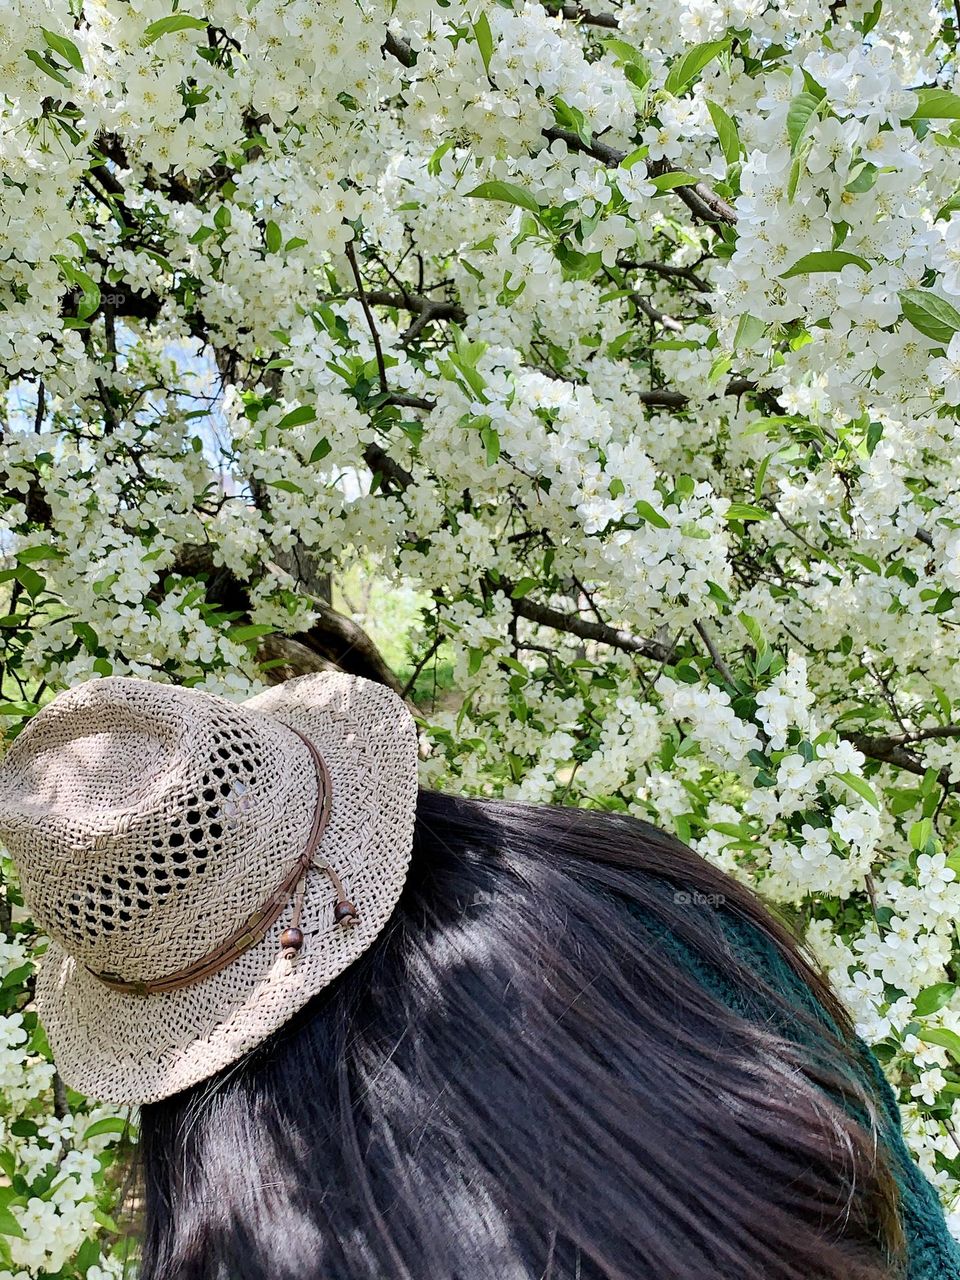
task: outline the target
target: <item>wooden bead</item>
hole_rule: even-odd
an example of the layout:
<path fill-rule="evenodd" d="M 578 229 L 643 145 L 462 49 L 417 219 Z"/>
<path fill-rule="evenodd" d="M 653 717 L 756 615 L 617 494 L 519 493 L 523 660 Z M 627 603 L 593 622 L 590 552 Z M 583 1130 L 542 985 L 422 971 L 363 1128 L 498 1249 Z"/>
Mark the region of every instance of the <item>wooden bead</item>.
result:
<path fill-rule="evenodd" d="M 295 952 L 299 951 L 303 945 L 304 940 L 304 936 L 301 930 L 295 927 L 291 927 L 284 930 L 280 937 L 280 946 L 282 951 L 291 950 Z"/>
<path fill-rule="evenodd" d="M 337 902 L 334 911 L 334 917 L 337 922 L 344 926 L 351 926 L 357 922 L 358 916 L 356 907 L 349 900 L 342 900 Z"/>

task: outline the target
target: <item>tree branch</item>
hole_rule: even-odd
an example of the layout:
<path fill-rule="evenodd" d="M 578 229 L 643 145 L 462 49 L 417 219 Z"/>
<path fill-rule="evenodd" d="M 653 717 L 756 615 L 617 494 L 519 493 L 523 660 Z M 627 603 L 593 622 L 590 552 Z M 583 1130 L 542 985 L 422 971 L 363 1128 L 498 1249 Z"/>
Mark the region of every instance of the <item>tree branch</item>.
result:
<path fill-rule="evenodd" d="M 401 407 L 419 408 L 429 412 L 436 407 L 436 401 L 431 399 L 401 392 L 390 392 L 385 402 Z"/>
<path fill-rule="evenodd" d="M 893 743 L 901 745 L 934 739 L 939 739 L 960 737 L 960 725 L 952 724 L 934 726 L 898 735 L 890 739 Z"/>
<path fill-rule="evenodd" d="M 691 398 L 684 393 L 662 389 L 635 393 L 641 402 L 651 407 L 672 408 L 683 409 L 689 402 Z M 386 402 L 402 407 L 420 408 L 428 412 L 436 407 L 436 400 L 400 392 L 391 392 L 388 396 Z M 738 396 L 757 390 L 756 383 L 746 379 L 732 379 L 720 394 Z M 709 399 L 717 398 L 714 393 Z"/>
<path fill-rule="evenodd" d="M 383 683 L 398 693 L 402 693 L 402 685 L 370 636 L 359 626 L 318 596 L 304 591 L 318 617 L 310 628 L 284 640 L 294 640 L 312 655 L 308 669 L 316 669 L 314 662 L 318 657 L 344 671 Z M 213 564 L 213 544 L 185 544 L 179 548 L 170 572 L 185 577 L 206 577 L 206 597 L 212 603 L 248 616 L 251 608 L 248 584 L 240 580 L 226 567 Z M 283 580 L 291 576 L 271 561 L 264 561 L 266 570 Z M 270 641 L 274 651 L 284 643 L 274 638 Z M 157 600 L 160 587 L 149 594 Z M 285 652 L 294 655 L 288 645 Z"/>
<path fill-rule="evenodd" d="M 683 332 L 683 325 L 674 318 L 656 308 L 645 298 L 635 291 L 631 291 L 629 297 L 643 314 L 655 324 L 674 332 Z"/>
<path fill-rule="evenodd" d="M 352 241 L 348 241 L 345 247 L 345 253 L 348 259 L 357 286 L 358 294 L 373 340 L 381 385 L 381 390 L 385 392 L 389 391 L 385 362 L 376 323 L 369 305 L 360 273 Z"/>
<path fill-rule="evenodd" d="M 619 269 L 627 271 L 634 270 L 642 270 L 656 273 L 666 277 L 687 279 L 699 292 L 711 292 L 711 286 L 690 268 L 649 260 L 640 261 L 626 260 L 618 260 L 617 265 Z"/>
<path fill-rule="evenodd" d="M 597 13 L 589 10 L 576 3 L 563 3 L 559 5 L 553 4 L 544 4 L 549 13 L 559 14 L 569 20 L 614 30 L 619 28 L 619 21 L 616 15 L 612 13 Z"/>
<path fill-rule="evenodd" d="M 366 290 L 366 298 L 370 304 L 406 310 L 419 314 L 430 313 L 430 318 L 452 320 L 459 324 L 464 324 L 467 313 L 459 303 L 445 300 L 434 300 L 420 294 L 403 292 L 394 294 L 387 290 Z"/>
<path fill-rule="evenodd" d="M 656 641 L 634 636 L 629 633 L 604 623 L 591 621 L 574 614 L 569 614 L 522 597 L 510 601 L 514 613 L 531 621 L 580 638 L 607 644 L 622 651 L 634 653 L 661 662 L 668 661 L 673 649 Z M 491 589 L 504 591 L 510 597 L 514 585 L 501 578 L 499 583 L 488 582 Z"/>
<path fill-rule="evenodd" d="M 416 62 L 416 55 L 411 46 L 408 42 L 388 31 L 381 47 L 381 51 L 389 54 L 406 67 L 412 67 Z"/>
<path fill-rule="evenodd" d="M 706 222 L 721 222 L 732 225 L 736 224 L 737 216 L 734 208 L 701 180 L 693 184 L 677 186 L 671 189 L 688 207 L 695 216 Z M 573 131 L 556 127 L 548 127 L 542 130 L 543 136 L 549 140 L 562 140 L 572 150 L 591 155 L 609 167 L 618 167 L 628 154 L 593 137 L 588 145 Z M 663 160 L 646 165 L 648 174 L 652 178 L 669 171 L 669 165 Z"/>
<path fill-rule="evenodd" d="M 698 621 L 694 623 L 695 629 L 702 640 L 716 669 L 727 684 L 736 689 L 736 683 L 732 674 L 722 657 L 711 633 L 705 623 Z"/>
<path fill-rule="evenodd" d="M 840 737 L 849 742 L 865 756 L 878 761 L 891 764 L 917 776 L 922 776 L 926 774 L 928 767 L 920 757 L 901 745 L 897 745 L 896 739 L 881 737 L 873 737 L 858 733 L 841 733 Z M 938 784 L 946 790 L 954 789 L 955 783 L 951 780 L 950 769 L 944 766 L 938 773 Z"/>
<path fill-rule="evenodd" d="M 562 140 L 571 150 L 590 155 L 611 168 L 618 168 L 628 153 L 602 142 L 594 137 L 589 144 L 585 144 L 575 132 L 555 126 L 548 126 L 542 130 L 542 135 L 549 141 Z"/>
<path fill-rule="evenodd" d="M 394 460 L 376 443 L 369 443 L 364 450 L 364 459 L 372 472 L 381 478 L 381 489 L 385 492 L 402 491 L 413 483 L 413 476 Z M 391 398 L 391 403 L 398 403 L 395 399 Z"/>
<path fill-rule="evenodd" d="M 410 696 L 421 673 L 427 664 L 440 647 L 445 638 L 439 630 L 430 645 L 412 672 L 403 688 L 403 696 L 406 698 Z"/>
<path fill-rule="evenodd" d="M 367 632 L 345 615 L 340 613 L 322 598 L 311 593 L 302 592 L 310 601 L 318 617 L 309 630 L 294 637 L 312 652 L 326 658 L 342 670 L 378 681 L 402 695 L 404 687 Z M 263 563 L 267 570 L 282 580 L 287 576 L 279 566 L 268 560 Z"/>

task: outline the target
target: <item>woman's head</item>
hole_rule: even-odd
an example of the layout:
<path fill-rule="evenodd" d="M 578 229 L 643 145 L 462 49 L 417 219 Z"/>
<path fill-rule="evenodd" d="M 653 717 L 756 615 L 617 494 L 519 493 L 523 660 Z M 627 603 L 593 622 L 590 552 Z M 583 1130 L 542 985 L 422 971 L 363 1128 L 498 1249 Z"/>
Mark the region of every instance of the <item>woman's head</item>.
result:
<path fill-rule="evenodd" d="M 474 801 L 421 792 L 408 880 L 390 922 L 368 950 L 269 1040 L 219 1074 L 143 1110 L 141 1143 L 146 1215 L 144 1280 L 727 1280 L 888 1280 L 900 1243 L 892 1179 L 870 1131 L 851 1116 L 870 1111 L 842 1042 L 848 1030 L 842 1014 L 782 931 L 744 891 L 677 842 L 635 819 L 595 812 Z M 725 926 L 756 937 L 795 983 L 809 984 L 840 1035 L 784 999 L 728 948 Z"/>

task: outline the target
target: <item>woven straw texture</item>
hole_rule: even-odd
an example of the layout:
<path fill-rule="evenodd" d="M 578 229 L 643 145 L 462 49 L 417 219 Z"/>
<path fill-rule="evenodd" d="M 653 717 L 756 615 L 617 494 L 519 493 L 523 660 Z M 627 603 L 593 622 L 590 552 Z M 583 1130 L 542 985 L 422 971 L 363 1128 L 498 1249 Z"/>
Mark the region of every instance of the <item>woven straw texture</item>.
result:
<path fill-rule="evenodd" d="M 121 676 L 93 679 L 60 693 L 31 720 L 0 763 L 0 836 L 12 855 L 32 918 L 51 940 L 38 969 L 36 1004 L 61 1074 L 69 1085 L 89 1096 L 116 1103 L 142 1103 L 166 1097 L 222 1069 L 269 1035 L 364 951 L 383 928 L 403 888 L 411 850 L 417 798 L 417 740 L 414 722 L 400 698 L 383 686 L 341 673 L 324 672 L 295 678 L 239 703 L 190 688 Z M 313 866 L 307 874 L 301 921 L 306 943 L 294 961 L 278 961 L 280 935 L 290 919 L 286 908 L 259 942 L 212 976 L 180 990 L 142 995 L 110 989 L 89 971 L 110 972 L 132 981 L 161 978 L 203 958 L 275 893 L 306 845 L 317 794 L 316 771 L 307 746 L 288 725 L 309 737 L 324 758 L 332 783 L 332 813 L 316 854 L 337 872 L 359 913 L 359 923 L 346 930 L 333 919 L 335 896 L 327 872 Z"/>

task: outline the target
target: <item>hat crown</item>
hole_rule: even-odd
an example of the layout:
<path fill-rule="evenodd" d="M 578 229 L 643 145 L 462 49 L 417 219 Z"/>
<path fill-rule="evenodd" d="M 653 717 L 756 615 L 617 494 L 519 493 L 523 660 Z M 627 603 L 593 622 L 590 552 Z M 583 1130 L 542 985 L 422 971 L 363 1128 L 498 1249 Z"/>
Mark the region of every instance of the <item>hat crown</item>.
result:
<path fill-rule="evenodd" d="M 286 725 L 256 710 L 196 689 L 120 676 L 90 680 L 59 694 L 36 715 L 11 746 L 0 770 L 0 832 L 17 866 L 26 900 L 38 925 L 84 966 L 135 981 L 150 981 L 198 960 L 264 903 L 304 844 L 316 782 L 307 749 Z"/>

